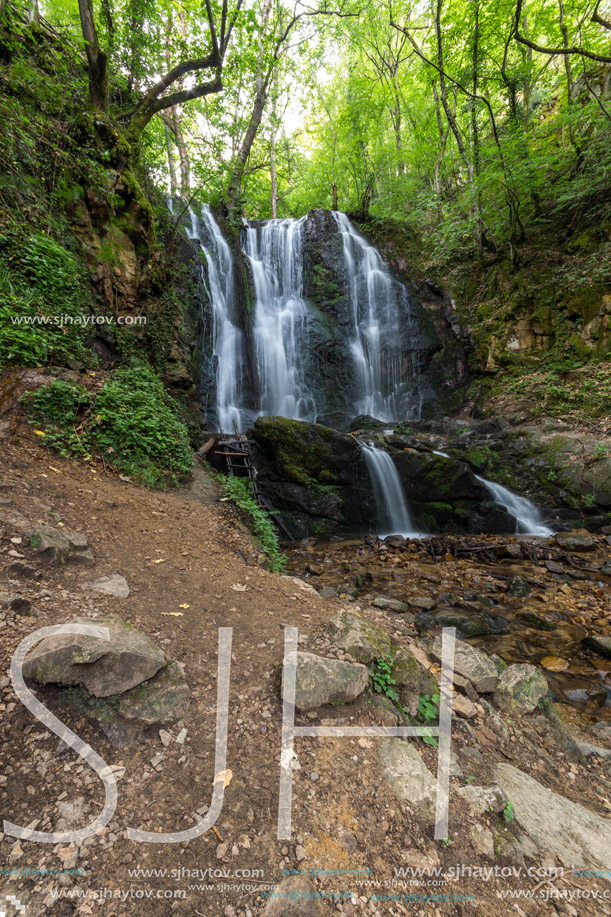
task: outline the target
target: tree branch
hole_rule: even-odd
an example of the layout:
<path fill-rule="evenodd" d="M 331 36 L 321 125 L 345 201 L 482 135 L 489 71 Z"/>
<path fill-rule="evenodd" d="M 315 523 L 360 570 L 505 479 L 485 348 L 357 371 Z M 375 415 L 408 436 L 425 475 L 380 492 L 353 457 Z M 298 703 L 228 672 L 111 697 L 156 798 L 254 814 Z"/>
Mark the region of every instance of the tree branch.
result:
<path fill-rule="evenodd" d="M 611 57 L 598 54 L 576 46 L 556 47 L 555 48 L 545 47 L 533 42 L 520 33 L 520 21 L 522 12 L 523 0 L 517 0 L 515 19 L 515 36 L 517 41 L 538 52 L 554 56 L 557 55 L 568 56 L 577 54 L 592 60 L 603 63 L 611 63 Z M 592 17 L 592 21 L 602 25 L 606 28 L 611 28 L 611 24 L 599 17 L 597 12 L 600 1 L 599 0 Z"/>

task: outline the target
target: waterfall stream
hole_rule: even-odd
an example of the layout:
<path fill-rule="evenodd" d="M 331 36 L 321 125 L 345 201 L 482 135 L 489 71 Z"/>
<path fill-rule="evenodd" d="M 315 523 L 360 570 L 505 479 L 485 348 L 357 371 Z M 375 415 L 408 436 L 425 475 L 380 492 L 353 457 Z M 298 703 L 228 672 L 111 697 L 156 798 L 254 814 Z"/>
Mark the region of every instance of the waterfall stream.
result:
<path fill-rule="evenodd" d="M 418 369 L 414 354 L 407 349 L 405 338 L 405 325 L 410 319 L 409 300 L 404 286 L 393 279 L 378 252 L 355 229 L 346 215 L 340 212 L 332 212 L 343 241 L 343 253 L 352 309 L 353 335 L 350 347 L 359 388 L 355 395 L 354 413 L 369 415 L 383 421 L 398 420 L 421 416 L 421 399 L 418 383 Z"/>
<path fill-rule="evenodd" d="M 378 515 L 378 534 L 382 537 L 391 534 L 400 534 L 406 537 L 420 537 L 412 522 L 399 476 L 391 457 L 387 452 L 374 444 L 361 442 L 360 446 L 371 478 Z"/>
<path fill-rule="evenodd" d="M 247 223 L 243 250 L 249 259 L 252 268 L 255 292 L 254 343 L 256 370 L 260 388 L 260 414 L 279 415 L 289 418 L 310 421 L 316 418 L 316 406 L 305 380 L 307 362 L 309 357 L 308 334 L 309 307 L 303 296 L 302 280 L 303 260 L 302 233 L 302 220 L 284 219 L 267 221 L 263 226 Z"/>
<path fill-rule="evenodd" d="M 232 431 L 233 421 L 241 430 L 242 418 L 241 402 L 242 388 L 242 331 L 232 322 L 235 306 L 234 297 L 233 260 L 231 250 L 208 206 L 203 205 L 201 218 L 190 208 L 191 229 L 187 231 L 191 240 L 198 243 L 206 259 L 207 277 L 202 277 L 207 289 L 212 308 L 213 334 L 213 354 L 216 366 L 216 378 L 217 420 L 223 430 Z"/>
<path fill-rule="evenodd" d="M 475 475 L 476 479 L 483 484 L 494 502 L 502 506 L 516 521 L 516 533 L 545 537 L 551 536 L 554 532 L 544 524 L 541 512 L 538 507 L 526 498 L 519 496 L 500 484 L 496 483 Z"/>

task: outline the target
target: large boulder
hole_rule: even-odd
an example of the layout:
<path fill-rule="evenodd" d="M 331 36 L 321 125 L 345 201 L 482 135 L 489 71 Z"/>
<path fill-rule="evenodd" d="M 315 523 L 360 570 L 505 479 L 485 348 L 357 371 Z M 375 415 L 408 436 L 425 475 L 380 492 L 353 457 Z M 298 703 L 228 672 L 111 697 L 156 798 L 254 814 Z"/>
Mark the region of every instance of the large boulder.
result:
<path fill-rule="evenodd" d="M 92 567 L 95 563 L 94 555 L 88 546 L 88 538 L 77 532 L 64 528 L 59 528 L 46 524 L 40 524 L 29 533 L 29 546 L 38 556 L 39 560 L 47 563 L 59 565 L 70 563 L 76 563 Z"/>
<path fill-rule="evenodd" d="M 346 610 L 340 612 L 329 621 L 328 629 L 333 637 L 335 645 L 349 654 L 360 662 L 366 664 L 377 658 L 389 655 L 391 651 L 390 638 L 383 630 L 356 613 Z"/>
<path fill-rule="evenodd" d="M 100 638 L 83 634 L 55 634 L 45 638 L 28 654 L 23 665 L 23 676 L 43 684 L 80 685 L 95 697 L 107 697 L 122 693 L 153 677 L 165 664 L 165 655 L 146 635 L 118 617 L 106 619 L 77 618 L 72 624 L 108 626 L 110 639 L 106 641 Z"/>
<path fill-rule="evenodd" d="M 512 804 L 516 823 L 531 839 L 541 851 L 546 851 L 567 866 L 599 870 L 598 876 L 609 881 L 610 875 L 608 869 L 611 846 L 611 821 L 553 792 L 512 765 L 500 762 L 493 767 L 494 778 Z"/>
<path fill-rule="evenodd" d="M 414 745 L 399 738 L 389 737 L 382 740 L 379 753 L 384 780 L 399 799 L 409 804 L 416 817 L 428 825 L 435 824 L 435 818 L 437 791 L 437 782 L 424 763 Z"/>
<path fill-rule="evenodd" d="M 304 712 L 315 709 L 321 706 L 337 702 L 350 702 L 357 698 L 368 686 L 369 673 L 366 666 L 318 656 L 310 653 L 297 652 L 297 661 L 295 703 L 297 710 Z"/>
<path fill-rule="evenodd" d="M 494 690 L 499 678 L 498 670 L 493 660 L 480 650 L 462 641 L 455 639 L 455 647 L 454 668 L 457 673 L 470 681 L 478 693 L 489 693 Z M 437 636 L 427 648 L 436 659 L 441 660 L 441 637 Z"/>
<path fill-rule="evenodd" d="M 527 714 L 533 711 L 548 692 L 548 685 L 545 677 L 536 666 L 528 664 L 515 664 L 507 667 L 501 674 L 495 687 L 493 699 L 496 707 L 510 715 L 520 715 Z"/>

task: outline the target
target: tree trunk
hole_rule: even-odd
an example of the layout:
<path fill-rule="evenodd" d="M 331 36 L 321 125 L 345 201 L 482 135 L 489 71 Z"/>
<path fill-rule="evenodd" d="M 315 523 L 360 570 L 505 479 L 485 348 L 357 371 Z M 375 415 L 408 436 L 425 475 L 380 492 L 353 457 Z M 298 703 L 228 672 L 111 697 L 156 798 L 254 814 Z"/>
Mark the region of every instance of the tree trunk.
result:
<path fill-rule="evenodd" d="M 170 179 L 170 192 L 172 196 L 175 196 L 177 192 L 177 179 L 176 172 L 173 149 L 172 148 L 172 138 L 170 129 L 166 120 L 163 118 L 166 145 L 166 149 L 168 164 L 168 168 Z"/>
<path fill-rule="evenodd" d="M 277 199 L 278 195 L 276 161 L 276 127 L 277 105 L 277 67 L 274 72 L 272 87 L 272 124 L 270 138 L 270 171 L 271 187 L 270 202 L 271 218 L 276 220 L 277 214 Z"/>
<path fill-rule="evenodd" d="M 78 0 L 80 20 L 85 46 L 88 68 L 89 90 L 90 98 L 93 108 L 106 111 L 108 98 L 107 73 L 107 55 L 100 49 L 91 0 Z"/>
<path fill-rule="evenodd" d="M 171 118 L 173 130 L 180 159 L 181 177 L 181 194 L 185 197 L 189 196 L 190 188 L 190 164 L 187 147 L 184 138 L 181 127 L 181 118 L 177 105 L 171 109 Z"/>

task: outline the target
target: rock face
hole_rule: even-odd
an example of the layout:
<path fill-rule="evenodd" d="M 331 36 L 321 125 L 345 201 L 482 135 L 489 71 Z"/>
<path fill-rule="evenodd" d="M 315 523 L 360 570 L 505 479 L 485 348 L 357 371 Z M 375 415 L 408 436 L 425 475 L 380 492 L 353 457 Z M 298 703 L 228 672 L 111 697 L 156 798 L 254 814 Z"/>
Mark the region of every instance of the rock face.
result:
<path fill-rule="evenodd" d="M 42 640 L 25 659 L 23 667 L 23 676 L 45 684 L 80 685 L 95 697 L 106 697 L 123 693 L 155 675 L 165 665 L 165 655 L 146 636 L 118 618 L 99 620 L 80 618 L 73 623 L 104 626 L 109 627 L 110 641 L 82 634 L 56 634 Z"/>
<path fill-rule="evenodd" d="M 298 711 L 305 712 L 336 701 L 350 702 L 360 695 L 368 685 L 369 673 L 366 666 L 325 658 L 308 653 L 297 652 L 297 663 L 295 705 Z"/>
<path fill-rule="evenodd" d="M 342 611 L 329 621 L 328 629 L 334 638 L 335 645 L 349 654 L 360 662 L 366 664 L 377 658 L 390 654 L 391 648 L 390 639 L 385 632 L 354 612 Z"/>
<path fill-rule="evenodd" d="M 516 664 L 508 666 L 501 674 L 494 690 L 494 704 L 503 711 L 511 715 L 519 715 L 531 713 L 548 692 L 548 685 L 544 676 L 535 666 L 527 664 Z"/>
<path fill-rule="evenodd" d="M 544 787 L 533 778 L 511 765 L 502 762 L 493 767 L 494 776 L 513 806 L 516 823 L 524 830 L 541 851 L 547 851 L 566 865 L 601 870 L 601 878 L 606 877 L 611 844 L 611 822 Z"/>
<path fill-rule="evenodd" d="M 30 546 L 43 562 L 61 565 L 67 563 L 78 563 L 92 567 L 95 563 L 94 555 L 88 547 L 88 540 L 84 535 L 64 528 L 60 529 L 50 525 L 38 525 L 30 534 Z"/>
<path fill-rule="evenodd" d="M 354 438 L 318 424 L 311 424 L 279 417 L 259 417 L 249 435 L 256 445 L 256 461 L 259 472 L 258 482 L 275 510 L 279 511 L 289 530 L 297 537 L 312 535 L 321 536 L 337 532 L 368 531 L 376 517 L 372 488 L 359 445 Z"/>
<path fill-rule="evenodd" d="M 379 755 L 384 779 L 400 800 L 409 804 L 418 818 L 428 825 L 434 824 L 437 792 L 437 782 L 424 763 L 413 744 L 394 737 L 382 738 Z"/>

